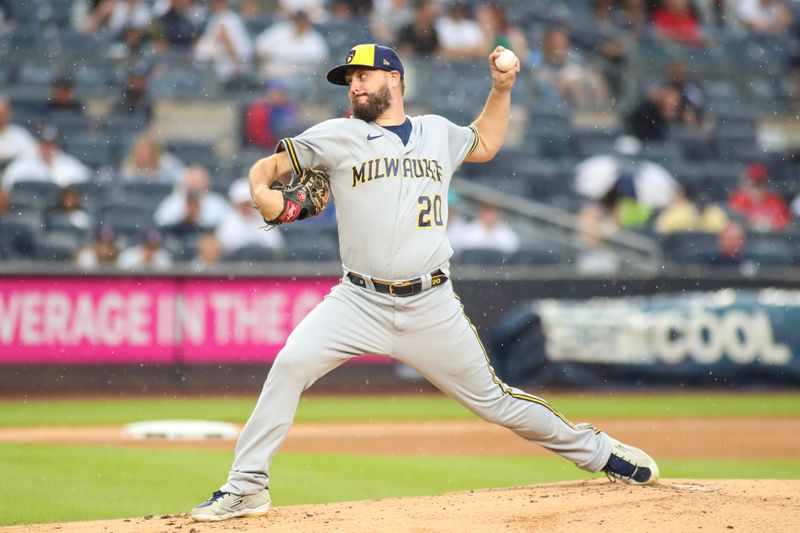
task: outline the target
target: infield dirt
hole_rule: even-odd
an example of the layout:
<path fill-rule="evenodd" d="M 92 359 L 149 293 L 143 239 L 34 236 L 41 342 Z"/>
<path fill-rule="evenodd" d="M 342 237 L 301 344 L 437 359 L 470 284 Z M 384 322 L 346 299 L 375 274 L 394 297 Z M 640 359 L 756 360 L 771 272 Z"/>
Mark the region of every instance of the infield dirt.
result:
<path fill-rule="evenodd" d="M 426 533 L 503 532 L 633 532 L 742 531 L 747 532 L 788 531 L 800 524 L 800 480 L 663 480 L 654 486 L 636 487 L 599 480 L 489 490 L 450 493 L 439 496 L 388 499 L 316 505 L 289 506 L 273 509 L 265 517 L 241 519 L 218 523 L 196 523 L 185 515 L 177 515 L 117 520 L 22 526 L 3 529 L 3 533 L 76 533 L 80 532 L 127 533 L 174 533 L 249 532 L 268 531 L 272 533 L 371 533 L 377 531 Z"/>

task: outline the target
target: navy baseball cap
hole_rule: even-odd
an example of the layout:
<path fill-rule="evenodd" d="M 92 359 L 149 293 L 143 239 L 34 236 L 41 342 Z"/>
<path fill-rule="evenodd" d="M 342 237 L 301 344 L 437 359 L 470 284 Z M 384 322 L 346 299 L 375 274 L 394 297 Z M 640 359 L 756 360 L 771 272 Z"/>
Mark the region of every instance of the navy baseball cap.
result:
<path fill-rule="evenodd" d="M 326 77 L 329 82 L 333 84 L 347 86 L 345 75 L 348 69 L 352 67 L 364 67 L 389 71 L 399 71 L 401 78 L 404 76 L 404 68 L 396 52 L 391 48 L 375 44 L 361 44 L 353 47 L 349 52 L 346 59 L 345 64 L 336 67 L 329 71 Z"/>

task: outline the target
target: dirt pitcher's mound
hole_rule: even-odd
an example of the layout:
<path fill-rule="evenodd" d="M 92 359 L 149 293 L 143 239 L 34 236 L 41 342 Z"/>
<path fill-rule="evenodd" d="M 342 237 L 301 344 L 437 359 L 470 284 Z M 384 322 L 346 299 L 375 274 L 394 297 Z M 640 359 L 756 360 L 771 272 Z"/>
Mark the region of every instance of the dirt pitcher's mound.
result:
<path fill-rule="evenodd" d="M 440 496 L 389 499 L 317 505 L 291 506 L 272 509 L 266 517 L 242 519 L 219 523 L 195 523 L 185 515 L 15 527 L 2 531 L 70 533 L 85 532 L 131 533 L 135 532 L 208 533 L 221 531 L 287 533 L 309 532 L 320 533 L 371 533 L 376 531 L 425 533 L 456 532 L 515 532 L 634 531 L 638 532 L 735 531 L 779 531 L 800 523 L 800 480 L 665 480 L 654 486 L 634 487 L 602 480 L 452 493 Z"/>

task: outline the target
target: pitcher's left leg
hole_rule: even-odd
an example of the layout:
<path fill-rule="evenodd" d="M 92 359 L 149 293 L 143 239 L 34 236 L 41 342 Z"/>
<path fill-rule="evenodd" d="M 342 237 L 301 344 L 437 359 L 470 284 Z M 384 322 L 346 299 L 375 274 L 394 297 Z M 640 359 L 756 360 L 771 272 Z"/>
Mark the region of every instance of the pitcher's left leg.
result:
<path fill-rule="evenodd" d="M 524 438 L 540 445 L 568 459 L 582 469 L 595 472 L 605 468 L 612 451 L 612 439 L 589 424 L 574 424 L 555 410 L 543 399 L 505 384 L 495 375 L 479 337 L 464 313 L 461 305 L 448 284 L 423 293 L 400 304 L 406 316 L 403 331 L 397 334 L 393 356 L 415 369 L 433 384 L 483 419 L 508 428 Z"/>

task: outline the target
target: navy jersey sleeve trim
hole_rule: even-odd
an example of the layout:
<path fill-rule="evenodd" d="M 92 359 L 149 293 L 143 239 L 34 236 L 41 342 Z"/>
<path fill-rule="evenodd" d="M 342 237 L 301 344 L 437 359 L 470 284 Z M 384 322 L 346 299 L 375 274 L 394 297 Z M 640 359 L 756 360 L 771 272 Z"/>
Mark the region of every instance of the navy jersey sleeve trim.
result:
<path fill-rule="evenodd" d="M 290 160 L 293 170 L 296 175 L 300 175 L 302 171 L 291 139 L 287 137 L 280 140 L 277 147 L 276 152 L 277 153 L 285 149 L 289 156 Z"/>
<path fill-rule="evenodd" d="M 472 154 L 479 144 L 480 136 L 479 132 L 477 128 L 473 123 L 468 127 L 474 132 L 474 139 L 472 144 L 466 155 L 465 159 L 469 157 Z"/>

